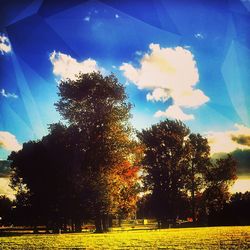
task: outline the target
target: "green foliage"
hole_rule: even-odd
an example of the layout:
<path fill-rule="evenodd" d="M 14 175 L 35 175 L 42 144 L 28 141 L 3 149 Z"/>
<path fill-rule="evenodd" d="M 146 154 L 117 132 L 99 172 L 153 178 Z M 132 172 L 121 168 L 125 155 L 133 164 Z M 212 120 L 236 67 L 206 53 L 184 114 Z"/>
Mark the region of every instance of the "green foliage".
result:
<path fill-rule="evenodd" d="M 136 165 L 136 154 L 133 150 L 136 144 L 131 138 L 132 134 L 132 129 L 129 123 L 131 105 L 127 100 L 124 88 L 113 75 L 103 77 L 99 72 L 89 74 L 80 74 L 75 82 L 69 79 L 60 83 L 59 88 L 59 100 L 56 106 L 67 125 L 59 123 L 50 125 L 49 129 L 50 133 L 38 141 L 31 141 L 23 145 L 23 149 L 18 152 L 13 152 L 10 156 L 12 172 L 11 183 L 13 188 L 18 192 L 16 204 L 19 209 L 26 217 L 31 217 L 32 224 L 42 223 L 51 224 L 56 227 L 66 227 L 70 220 L 74 226 L 79 228 L 84 217 L 95 219 L 97 230 L 101 231 L 105 230 L 108 215 L 127 216 L 135 213 L 135 208 L 137 194 L 136 189 L 138 167 Z M 120 183 L 115 183 L 116 178 Z M 120 175 L 126 176 L 122 179 Z"/>
<path fill-rule="evenodd" d="M 142 163 L 146 171 L 145 181 L 145 185 L 152 193 L 151 202 L 156 215 L 163 225 L 169 219 L 175 220 L 177 216 L 177 210 L 182 199 L 182 190 L 184 187 L 185 182 L 183 181 L 186 175 L 186 167 L 188 158 L 189 148 L 185 138 L 189 135 L 189 130 L 182 122 L 178 121 L 165 120 L 138 134 L 139 139 L 143 144 L 145 148 L 145 156 Z"/>
<path fill-rule="evenodd" d="M 61 124 L 54 124 L 50 126 L 50 133 L 39 141 L 31 141 L 23 145 L 23 149 L 16 153 L 12 153 L 9 158 L 12 162 L 11 167 L 13 173 L 11 179 L 12 186 L 17 192 L 17 197 L 16 201 L 17 209 L 17 213 L 23 213 L 23 216 L 30 218 L 30 223 L 34 224 L 39 223 L 62 225 L 62 219 L 67 220 L 71 219 L 74 220 L 80 209 L 79 195 L 81 180 L 79 176 L 80 168 L 80 162 L 78 158 L 79 152 L 78 148 L 77 131 L 75 128 L 71 127 L 68 128 Z"/>
<path fill-rule="evenodd" d="M 131 150 L 133 144 L 132 137 L 132 129 L 129 123 L 131 105 L 127 100 L 123 85 L 120 84 L 114 75 L 104 77 L 99 73 L 80 74 L 77 80 L 73 81 L 69 80 L 62 82 L 59 86 L 59 93 L 60 99 L 56 105 L 57 109 L 68 124 L 78 127 L 81 140 L 80 149 L 82 160 L 83 175 L 89 177 L 84 179 L 85 185 L 87 185 L 90 194 L 89 206 L 93 215 L 97 220 L 96 225 L 101 232 L 101 227 L 106 227 L 104 222 L 109 214 L 118 215 L 120 210 L 114 205 L 117 195 L 120 191 L 112 181 L 115 177 L 114 174 L 118 169 L 123 167 L 125 162 L 129 161 L 132 168 L 134 163 L 129 159 L 134 154 Z M 130 188 L 133 189 L 136 182 L 136 177 Z M 127 195 L 131 190 L 127 189 Z M 131 196 L 137 195 L 132 192 Z"/>
<path fill-rule="evenodd" d="M 3 195 L 1 196 L 0 197 L 0 225 L 3 226 L 7 226 L 11 224 L 12 220 L 11 221 L 12 212 L 12 208 L 13 202 L 7 197 Z"/>
<path fill-rule="evenodd" d="M 147 201 L 151 206 L 153 213 L 161 224 L 165 224 L 169 220 L 175 222 L 177 216 L 187 216 L 186 205 L 189 200 L 190 204 L 190 213 L 195 223 L 197 218 L 201 219 L 202 214 L 207 214 L 212 209 L 220 209 L 224 203 L 229 197 L 228 186 L 232 184 L 236 178 L 235 173 L 236 164 L 230 155 L 225 159 L 220 159 L 213 163 L 210 160 L 210 150 L 207 139 L 198 134 L 193 134 L 182 122 L 178 121 L 165 120 L 138 134 L 139 139 L 145 148 L 145 155 L 142 164 L 145 170 L 144 184 L 147 190 L 150 194 Z"/>
<path fill-rule="evenodd" d="M 211 213 L 211 211 L 217 211 L 223 208 L 224 203 L 229 200 L 230 196 L 229 190 L 229 186 L 232 185 L 237 178 L 236 173 L 236 168 L 237 164 L 235 160 L 234 160 L 230 154 L 226 158 L 218 159 L 214 162 L 210 162 L 208 166 L 205 171 L 206 188 L 203 194 L 203 204 L 206 208 L 207 213 Z"/>
<path fill-rule="evenodd" d="M 64 121 L 64 125 L 60 123 L 50 125 L 49 134 L 38 141 L 31 141 L 23 144 L 23 149 L 18 152 L 13 152 L 9 157 L 12 172 L 11 185 L 17 192 L 17 217 L 24 215 L 28 222 L 33 224 L 44 223 L 56 228 L 65 227 L 71 222 L 73 228 L 80 228 L 83 219 L 94 219 L 97 231 L 101 232 L 107 230 L 109 217 L 123 218 L 135 215 L 140 187 L 138 183 L 139 179 L 140 164 L 143 165 L 142 177 L 144 186 L 148 195 L 145 201 L 162 226 L 166 226 L 170 221 L 175 222 L 178 217 L 192 216 L 194 222 L 205 214 L 219 210 L 229 198 L 228 188 L 235 180 L 236 163 L 230 155 L 226 158 L 211 162 L 207 139 L 198 134 L 191 133 L 188 127 L 180 121 L 165 120 L 137 134 L 140 144 L 133 139 L 133 130 L 129 122 L 131 105 L 128 101 L 124 88 L 114 75 L 102 76 L 99 71 L 88 74 L 79 74 L 75 81 L 68 79 L 59 84 L 59 101 L 55 104 Z"/>

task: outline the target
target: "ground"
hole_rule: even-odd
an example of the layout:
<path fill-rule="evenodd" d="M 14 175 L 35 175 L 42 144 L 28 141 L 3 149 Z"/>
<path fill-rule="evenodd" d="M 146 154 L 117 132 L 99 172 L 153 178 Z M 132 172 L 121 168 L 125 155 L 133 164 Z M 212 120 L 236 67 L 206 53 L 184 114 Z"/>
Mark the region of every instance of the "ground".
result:
<path fill-rule="evenodd" d="M 135 230 L 111 232 L 105 234 L 83 233 L 76 233 L 55 235 L 37 234 L 26 234 L 18 236 L 10 236 L 0 237 L 0 249 L 66 249 L 144 249 L 225 249 L 250 249 L 250 226 L 246 226 L 244 227 L 218 227 L 174 229 L 156 230 Z"/>

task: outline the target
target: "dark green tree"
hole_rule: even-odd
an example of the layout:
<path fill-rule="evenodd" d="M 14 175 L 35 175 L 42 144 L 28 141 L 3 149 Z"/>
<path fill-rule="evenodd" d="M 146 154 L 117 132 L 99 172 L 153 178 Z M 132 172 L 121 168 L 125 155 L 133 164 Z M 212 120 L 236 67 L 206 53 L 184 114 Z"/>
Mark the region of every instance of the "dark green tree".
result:
<path fill-rule="evenodd" d="M 218 159 L 215 162 L 211 161 L 207 168 L 205 172 L 206 187 L 202 195 L 202 201 L 204 213 L 206 216 L 212 212 L 216 212 L 222 209 L 225 202 L 227 202 L 230 198 L 229 187 L 234 183 L 237 178 L 236 174 L 236 170 L 237 162 L 231 157 L 230 153 L 226 158 Z"/>
<path fill-rule="evenodd" d="M 186 172 L 186 167 L 188 163 L 189 146 L 185 139 L 188 136 L 190 131 L 182 122 L 178 121 L 165 120 L 145 130 L 138 134 L 139 139 L 145 148 L 145 156 L 142 163 L 146 172 L 144 183 L 146 187 L 151 193 L 151 204 L 154 215 L 157 217 L 159 223 L 162 227 L 167 226 L 169 220 L 175 223 L 180 207 L 179 205 L 182 200 L 182 191 L 185 186 L 184 180 Z"/>
<path fill-rule="evenodd" d="M 111 210 L 112 203 L 109 188 L 109 177 L 115 167 L 120 166 L 126 162 L 131 152 L 131 138 L 132 130 L 129 123 L 131 104 L 127 101 L 127 97 L 123 87 L 114 75 L 104 77 L 99 73 L 94 72 L 90 74 L 80 74 L 76 80 L 70 80 L 62 81 L 59 86 L 59 95 L 60 99 L 56 104 L 57 109 L 68 124 L 75 126 L 79 129 L 81 159 L 81 163 L 84 175 L 86 176 L 85 183 L 89 188 L 90 192 L 90 205 L 95 221 L 97 233 L 107 230 L 107 219 Z"/>
<path fill-rule="evenodd" d="M 144 184 L 146 188 L 151 194 L 148 198 L 149 204 L 153 213 L 163 227 L 169 219 L 173 223 L 175 223 L 177 216 L 188 216 L 186 204 L 188 199 L 190 202 L 190 209 L 189 216 L 191 215 L 195 224 L 198 219 L 206 218 L 207 214 L 213 209 L 217 210 L 222 208 L 222 204 L 229 198 L 228 188 L 234 181 L 236 177 L 235 174 L 236 163 L 230 155 L 225 159 L 220 159 L 215 162 L 211 161 L 210 156 L 210 150 L 207 139 L 198 134 L 193 134 L 182 122 L 178 121 L 165 120 L 138 134 L 138 136 L 145 149 L 145 155 L 142 164 L 146 173 L 144 180 Z"/>
<path fill-rule="evenodd" d="M 84 210 L 80 201 L 80 192 L 82 198 L 80 171 L 77 130 L 72 127 L 67 128 L 61 124 L 55 124 L 50 126 L 50 133 L 39 141 L 31 141 L 24 144 L 22 149 L 18 152 L 12 152 L 8 159 L 12 161 L 11 166 L 12 171 L 11 182 L 12 187 L 17 191 L 16 210 L 20 217 L 22 213 L 31 219 L 28 220 L 36 227 L 39 224 L 45 224 L 55 231 L 67 225 L 70 219 L 75 229 L 80 223 L 80 214 L 84 215 Z"/>
<path fill-rule="evenodd" d="M 1 195 L 0 198 L 0 225 L 3 226 L 7 226 L 11 224 L 12 222 L 12 210 L 13 202 L 7 197 L 3 195 Z"/>
<path fill-rule="evenodd" d="M 207 168 L 210 164 L 210 148 L 207 139 L 203 137 L 199 134 L 195 134 L 191 133 L 188 137 L 187 144 L 189 147 L 188 162 L 186 172 L 186 178 L 185 183 L 186 191 L 188 191 L 190 195 L 191 211 L 192 218 L 194 223 L 196 223 L 199 206 L 199 198 L 206 185 L 205 175 Z"/>

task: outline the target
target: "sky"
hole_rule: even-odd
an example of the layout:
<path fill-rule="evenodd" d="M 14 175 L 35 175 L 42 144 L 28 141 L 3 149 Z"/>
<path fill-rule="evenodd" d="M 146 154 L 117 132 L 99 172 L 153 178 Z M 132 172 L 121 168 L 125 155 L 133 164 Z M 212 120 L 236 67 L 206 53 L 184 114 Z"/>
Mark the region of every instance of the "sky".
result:
<path fill-rule="evenodd" d="M 73 80 L 78 72 L 88 73 L 94 71 L 101 71 L 105 76 L 113 72 L 124 86 L 130 101 L 134 106 L 132 123 L 136 129 L 141 130 L 166 118 L 182 120 L 193 132 L 207 136 L 213 157 L 220 157 L 230 152 L 239 162 L 237 171 L 239 178 L 231 191 L 250 191 L 250 100 L 249 96 L 250 90 L 250 0 L 162 1 L 117 1 L 105 0 L 95 1 L 73 0 L 69 1 L 31 0 L 8 0 L 1 1 L 0 16 L 0 159 L 6 160 L 11 151 L 18 151 L 26 141 L 39 139 L 47 133 L 48 125 L 61 119 L 53 104 L 58 100 L 57 89 L 60 80 L 69 78 Z M 4 175 L 0 179 L 0 193 L 11 193 L 7 186 L 8 176 Z M 4 168 L 3 163 L 0 163 L 0 172 Z"/>

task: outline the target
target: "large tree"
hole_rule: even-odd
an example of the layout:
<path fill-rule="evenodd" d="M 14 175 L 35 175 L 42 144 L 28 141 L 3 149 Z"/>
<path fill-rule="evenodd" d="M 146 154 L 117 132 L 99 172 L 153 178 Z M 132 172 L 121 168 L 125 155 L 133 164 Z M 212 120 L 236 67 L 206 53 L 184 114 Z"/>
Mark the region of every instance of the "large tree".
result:
<path fill-rule="evenodd" d="M 182 200 L 182 189 L 184 188 L 184 184 L 183 180 L 185 176 L 185 169 L 187 165 L 187 158 L 189 151 L 188 145 L 185 140 L 189 133 L 189 130 L 182 122 L 178 121 L 165 120 L 138 134 L 139 139 L 143 144 L 145 148 L 145 156 L 142 162 L 146 173 L 145 180 L 145 185 L 150 192 L 152 192 L 151 197 L 151 202 L 153 211 L 159 222 L 162 226 L 166 226 L 169 220 L 174 221 L 176 220 L 178 213 L 179 205 Z"/>
<path fill-rule="evenodd" d="M 178 215 L 188 215 L 182 208 L 186 207 L 186 202 L 190 200 L 190 214 L 195 224 L 198 217 L 201 218 L 203 213 L 207 213 L 213 209 L 219 209 L 224 202 L 229 198 L 228 187 L 235 181 L 235 161 L 229 156 L 225 159 L 220 159 L 215 162 L 210 160 L 210 150 L 207 139 L 198 134 L 193 134 L 182 122 L 178 121 L 165 120 L 138 134 L 139 138 L 145 148 L 145 155 L 142 163 L 146 173 L 144 180 L 144 184 L 146 188 L 151 194 L 148 199 L 153 213 L 164 227 L 166 223 L 169 219 L 174 223 Z"/>
<path fill-rule="evenodd" d="M 16 203 L 17 207 L 16 211 L 21 217 L 21 213 L 29 217 L 29 221 L 35 226 L 42 223 L 56 230 L 64 225 L 66 227 L 70 219 L 75 229 L 80 223 L 80 212 L 82 217 L 84 212 L 80 198 L 82 179 L 79 174 L 80 170 L 77 130 L 72 127 L 67 128 L 61 124 L 55 124 L 50 126 L 50 133 L 38 141 L 31 141 L 23 145 L 23 149 L 18 152 L 12 152 L 8 159 L 12 161 L 11 166 L 12 171 L 11 182 L 12 186 L 17 192 L 17 196 Z"/>
<path fill-rule="evenodd" d="M 223 208 L 224 203 L 228 201 L 230 197 L 229 187 L 234 183 L 237 178 L 236 174 L 236 170 L 237 162 L 233 159 L 230 154 L 225 158 L 210 161 L 210 163 L 205 171 L 204 176 L 206 182 L 206 186 L 202 195 L 202 200 L 203 212 L 207 215 L 213 212 L 217 212 Z"/>
<path fill-rule="evenodd" d="M 107 218 L 111 210 L 112 202 L 112 198 L 110 194 L 110 177 L 117 167 L 125 166 L 124 163 L 128 160 L 128 156 L 131 155 L 131 138 L 132 130 L 129 122 L 131 105 L 128 101 L 123 85 L 119 83 L 117 79 L 114 75 L 102 76 L 100 72 L 94 72 L 89 74 L 79 74 L 77 80 L 70 80 L 62 81 L 59 86 L 59 95 L 60 99 L 56 104 L 57 109 L 68 124 L 76 126 L 79 130 L 81 141 L 81 164 L 86 176 L 85 183 L 89 187 L 91 199 L 90 204 L 91 210 L 95 219 L 96 228 L 98 232 L 107 230 Z"/>
<path fill-rule="evenodd" d="M 187 157 L 186 173 L 185 186 L 190 195 L 191 211 L 191 215 L 194 223 L 196 222 L 198 213 L 199 200 L 202 192 L 204 189 L 206 184 L 205 175 L 207 171 L 208 166 L 210 166 L 210 148 L 207 139 L 198 134 L 190 133 L 186 142 L 188 146 L 189 150 Z"/>

